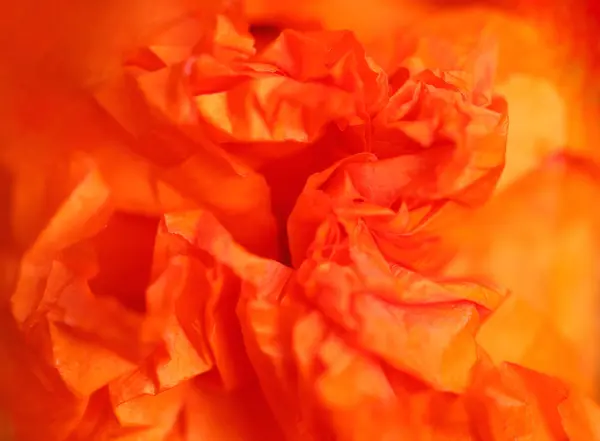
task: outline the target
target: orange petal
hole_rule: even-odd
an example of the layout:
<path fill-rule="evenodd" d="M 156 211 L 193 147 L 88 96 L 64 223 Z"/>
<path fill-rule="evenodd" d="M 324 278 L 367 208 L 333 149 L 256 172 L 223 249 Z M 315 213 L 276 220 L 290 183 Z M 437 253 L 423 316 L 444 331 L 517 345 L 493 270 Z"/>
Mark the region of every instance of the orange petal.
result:
<path fill-rule="evenodd" d="M 517 366 L 508 364 L 501 364 L 498 368 L 482 363 L 475 377 L 471 394 L 469 398 L 475 433 L 482 440 L 506 441 L 527 438 L 551 441 L 566 438 L 558 413 L 558 407 L 568 394 L 568 388 L 557 380 Z"/>
<path fill-rule="evenodd" d="M 6 409 L 12 431 L 16 439 L 64 439 L 74 428 L 85 411 L 87 398 L 74 396 L 68 389 L 56 371 L 43 360 L 43 355 L 39 349 L 28 347 L 27 342 L 14 324 L 14 320 L 3 311 L 1 320 L 2 330 L 0 334 L 0 349 L 3 361 L 0 368 L 0 401 Z M 30 424 L 33 419 L 39 424 Z"/>
<path fill-rule="evenodd" d="M 590 399 L 576 394 L 572 394 L 559 406 L 559 411 L 562 418 L 565 431 L 569 438 L 573 440 L 591 440 L 595 441 L 600 439 L 600 409 L 597 404 Z"/>
<path fill-rule="evenodd" d="M 500 336 L 507 332 L 500 323 L 512 315 L 508 310 L 514 307 L 528 317 L 527 309 L 543 318 L 537 324 L 525 318 L 523 322 L 514 321 L 511 327 L 519 336 L 524 327 L 530 327 L 532 338 L 544 342 L 543 347 L 549 348 L 555 343 L 547 337 L 544 321 L 558 332 L 556 343 L 562 341 L 574 350 L 573 357 L 565 359 L 560 345 L 551 351 L 553 355 L 538 364 L 537 369 L 550 372 L 564 365 L 566 378 L 579 384 L 588 391 L 592 390 L 597 362 L 594 339 L 596 319 L 592 313 L 597 297 L 596 285 L 599 213 L 588 202 L 598 197 L 600 187 L 595 176 L 596 167 L 591 161 L 567 155 L 549 158 L 535 170 L 499 194 L 472 224 L 468 224 L 458 239 L 462 248 L 461 257 L 456 260 L 454 273 L 489 276 L 512 291 L 517 298 L 497 324 Z M 516 336 L 511 343 L 527 356 L 525 346 L 533 342 Z M 568 369 L 565 360 L 575 363 Z"/>

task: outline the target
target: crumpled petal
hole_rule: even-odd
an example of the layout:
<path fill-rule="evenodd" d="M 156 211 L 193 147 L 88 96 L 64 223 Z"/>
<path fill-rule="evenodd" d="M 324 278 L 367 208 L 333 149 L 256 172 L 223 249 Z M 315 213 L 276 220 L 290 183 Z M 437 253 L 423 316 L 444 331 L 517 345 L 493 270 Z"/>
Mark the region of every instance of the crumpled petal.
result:
<path fill-rule="evenodd" d="M 512 364 L 506 364 L 494 368 L 483 363 L 474 380 L 470 404 L 473 414 L 474 429 L 476 436 L 483 440 L 505 441 L 516 439 L 533 439 L 548 440 L 565 439 L 565 434 L 558 412 L 558 407 L 568 394 L 568 387 L 554 379 Z"/>
<path fill-rule="evenodd" d="M 169 235 L 180 243 L 184 243 L 191 256 L 210 256 L 214 261 L 212 268 L 237 277 L 229 280 L 229 297 L 221 295 L 216 304 L 208 305 L 214 314 L 215 324 L 211 326 L 208 336 L 216 366 L 225 386 L 234 387 L 242 384 L 253 384 L 247 381 L 254 377 L 245 355 L 249 348 L 245 346 L 247 337 L 243 325 L 240 334 L 240 325 L 237 321 L 235 303 L 243 300 L 240 296 L 240 283 L 263 290 L 267 287 L 289 276 L 290 270 L 274 261 L 264 259 L 249 253 L 233 240 L 232 236 L 223 228 L 212 214 L 206 211 L 194 211 L 169 214 L 165 218 L 164 226 Z M 253 402 L 252 406 L 261 406 L 262 394 L 256 390 L 245 398 Z M 280 436 L 277 429 L 268 424 L 261 426 L 265 432 L 275 439 Z M 254 425 L 268 420 L 269 412 L 265 410 L 261 417 L 253 417 Z M 201 434 L 207 429 L 200 424 L 197 429 Z M 228 430 L 217 425 L 214 430 Z M 206 324 L 211 324 L 210 317 Z M 197 432 L 191 432 L 190 437 Z M 237 436 L 243 437 L 240 432 Z"/>
<path fill-rule="evenodd" d="M 590 105 L 589 90 L 594 69 L 590 69 L 589 56 L 580 52 L 590 52 L 587 43 L 582 44 L 582 19 L 565 19 L 566 15 L 574 13 L 579 8 L 566 8 L 559 2 L 547 2 L 545 6 L 513 14 L 508 9 L 468 6 L 459 8 L 447 7 L 441 13 L 433 14 L 421 11 L 423 17 L 411 26 L 417 36 L 452 41 L 454 47 L 471 47 L 485 35 L 493 37 L 498 44 L 498 59 L 496 75 L 496 91 L 504 95 L 509 105 L 511 120 L 507 150 L 507 164 L 501 184 L 506 185 L 534 169 L 544 156 L 567 149 L 571 152 L 596 158 L 593 125 L 589 123 L 596 113 L 594 106 Z M 586 17 L 594 16 L 586 12 Z"/>
<path fill-rule="evenodd" d="M 342 219 L 362 219 L 368 227 L 382 252 L 389 261 L 429 274 L 434 273 L 451 259 L 457 250 L 457 244 L 445 239 L 447 228 L 466 217 L 472 211 L 446 200 L 424 200 L 412 197 L 412 176 L 395 167 L 404 157 L 380 160 L 371 154 L 361 154 L 346 158 L 325 171 L 310 177 L 288 220 L 288 234 L 292 261 L 296 267 L 305 257 L 316 230 L 322 221 L 332 215 Z"/>
<path fill-rule="evenodd" d="M 409 23 L 421 22 L 433 12 L 427 8 L 427 4 L 398 0 L 393 2 L 383 1 L 367 2 L 363 0 L 318 0 L 300 3 L 287 0 L 246 0 L 246 12 L 251 22 L 258 23 L 274 23 L 286 28 L 297 28 L 309 25 L 315 26 L 330 30 L 348 29 L 355 33 L 359 39 L 364 45 L 377 50 L 378 56 L 377 62 L 384 66 L 386 59 L 393 59 L 397 49 L 393 46 L 397 44 L 402 45 L 407 33 L 405 25 Z"/>
<path fill-rule="evenodd" d="M 173 75 L 181 70 L 195 52 L 223 60 L 227 60 L 253 52 L 252 41 L 249 36 L 231 39 L 230 33 L 238 27 L 234 13 L 226 10 L 215 16 L 188 15 L 151 39 L 156 44 L 139 53 L 132 54 L 125 66 L 126 74 L 109 78 L 96 93 L 96 99 L 120 126 L 119 131 L 125 142 L 119 147 L 126 151 L 103 155 L 107 160 L 116 161 L 118 157 L 128 156 L 133 168 L 148 173 L 163 186 L 167 186 L 194 206 L 202 205 L 216 212 L 223 223 L 235 233 L 238 240 L 258 253 L 275 257 L 278 249 L 272 238 L 276 237 L 274 221 L 270 212 L 269 190 L 263 178 L 227 154 L 203 133 L 190 137 L 184 132 L 172 125 L 170 112 L 162 116 L 144 98 L 138 82 L 147 77 L 150 85 L 157 77 L 170 76 L 170 68 L 175 65 Z M 167 95 L 182 94 L 176 77 L 175 83 L 156 84 L 159 92 Z M 253 223 L 255 227 L 251 235 L 248 229 L 239 227 L 242 218 Z M 142 158 L 131 159 L 131 151 Z M 216 181 L 220 183 L 217 192 L 213 186 Z M 163 110 L 174 111 L 170 106 Z M 107 171 L 115 174 L 114 168 Z"/>
<path fill-rule="evenodd" d="M 28 369 L 38 369 L 31 374 L 46 377 L 30 382 L 31 391 L 48 384 L 65 404 L 57 418 L 56 439 L 63 439 L 70 431 L 72 440 L 85 439 L 92 424 L 98 439 L 128 439 L 127 431 L 144 431 L 146 439 L 162 440 L 171 432 L 177 420 L 185 396 L 171 391 L 185 389 L 187 383 L 202 374 L 211 374 L 215 397 L 222 394 L 226 401 L 229 393 L 255 381 L 246 357 L 235 313 L 239 283 L 228 268 L 212 261 L 212 254 L 201 255 L 187 240 L 185 225 L 201 225 L 210 239 L 227 232 L 213 216 L 167 215 L 163 223 L 157 218 L 116 211 L 113 196 L 119 190 L 109 187 L 95 163 L 85 160 L 76 175 L 82 177 L 21 261 L 20 277 L 10 298 L 12 314 L 22 335 L 23 353 L 35 354 L 39 368 L 27 362 Z M 19 434 L 24 430 L 20 424 L 38 410 L 25 408 L 28 402 L 16 395 L 8 398 L 14 405 L 14 420 Z M 163 401 L 171 394 L 173 410 L 170 418 Z M 100 393 L 109 403 L 94 411 Z M 5 381 L 19 376 L 9 364 Z M 45 400 L 38 405 L 42 409 L 52 404 Z M 260 401 L 260 393 L 255 391 L 253 399 Z"/>
<path fill-rule="evenodd" d="M 131 138 L 131 148 L 158 167 L 158 176 L 182 195 L 212 210 L 242 245 L 264 256 L 285 258 L 285 249 L 276 250 L 273 243 L 275 236 L 271 211 L 280 227 L 279 237 L 284 237 L 283 225 L 306 178 L 311 172 L 327 167 L 346 154 L 367 149 L 369 136 L 364 126 L 388 99 L 388 81 L 384 72 L 369 59 L 350 32 L 303 32 L 285 31 L 273 42 L 258 53 L 247 47 L 246 30 L 228 26 L 233 42 L 219 37 L 219 23 L 230 23 L 235 15 L 227 12 L 218 15 L 214 43 L 207 46 L 202 39 L 195 45 L 179 36 L 173 38 L 168 51 L 150 47 L 130 60 L 124 78 L 105 85 L 98 93 L 98 100 Z M 241 228 L 242 220 L 255 223 L 255 229 Z M 211 183 L 218 181 L 222 183 L 216 192 Z M 156 36 L 159 42 L 168 37 Z"/>
<path fill-rule="evenodd" d="M 283 273 L 276 279 L 262 285 L 248 284 L 239 309 L 246 346 L 270 403 L 290 439 L 319 439 L 319 434 L 345 439 L 394 436 L 422 436 L 426 433 L 468 439 L 467 416 L 463 403 L 443 399 L 444 392 L 464 392 L 469 384 L 470 373 L 478 358 L 475 337 L 481 318 L 486 316 L 499 304 L 501 296 L 491 290 L 459 281 L 436 283 L 401 267 L 390 266 L 379 252 L 365 224 L 358 220 L 337 221 L 330 216 L 319 227 L 309 255 L 293 276 Z M 427 418 L 429 409 L 448 409 L 445 417 Z M 414 413 L 400 417 L 411 408 Z"/>
<path fill-rule="evenodd" d="M 202 395 L 212 390 L 212 402 L 223 400 L 223 406 L 232 406 L 231 402 L 239 391 L 254 383 L 253 374 L 246 357 L 235 313 L 239 290 L 239 282 L 230 269 L 221 263 L 245 265 L 244 257 L 251 256 L 234 243 L 226 231 L 211 214 L 205 211 L 169 213 L 159 227 L 155 248 L 153 273 L 160 275 L 147 292 L 148 307 L 163 311 L 172 311 L 164 327 L 165 343 L 136 370 L 114 381 L 109 385 L 110 397 L 120 424 L 126 426 L 152 426 L 154 431 L 159 429 L 160 420 L 151 416 L 148 424 L 138 421 L 140 411 L 147 405 L 140 402 L 141 410 L 135 403 L 143 399 L 162 419 L 164 406 L 151 396 L 163 397 L 164 392 L 183 387 L 189 389 L 185 396 Z M 223 427 L 202 425 L 198 429 L 202 433 L 218 436 L 220 432 L 229 430 L 239 433 L 260 433 L 269 426 L 253 429 L 268 419 L 268 411 L 251 423 L 247 418 L 238 423 L 249 426 L 245 429 L 238 425 L 236 412 L 244 412 L 245 401 L 239 401 L 231 410 L 232 425 Z M 237 255 L 228 255 L 221 245 L 228 240 L 240 249 Z M 175 300 L 171 305 L 164 302 L 160 290 L 168 290 Z M 260 404 L 261 394 L 256 390 L 244 399 Z M 191 429 L 182 434 L 192 440 L 196 431 Z M 197 385 L 192 385 L 207 375 L 214 376 Z M 172 421 L 164 427 L 171 430 L 176 422 Z M 178 413 L 183 407 L 182 398 L 179 402 Z M 157 287 L 157 293 L 153 293 L 153 287 Z M 215 407 L 215 412 L 219 411 L 220 405 Z M 258 263 L 261 258 L 253 257 Z"/>
<path fill-rule="evenodd" d="M 347 157 L 328 169 L 309 178 L 288 220 L 288 232 L 292 261 L 296 266 L 303 259 L 318 224 L 331 212 L 340 217 L 365 217 L 387 259 L 421 271 L 431 272 L 452 257 L 454 250 L 443 243 L 443 231 L 449 225 L 469 213 L 467 207 L 480 205 L 490 198 L 503 167 L 506 138 L 506 109 L 499 100 L 488 102 L 481 100 L 489 94 L 489 80 L 476 78 L 489 76 L 488 68 L 477 67 L 470 83 L 464 83 L 456 73 L 417 69 L 391 97 L 387 105 L 374 116 L 370 138 L 372 153 Z M 486 65 L 490 62 L 485 52 L 474 63 Z M 472 88 L 481 88 L 479 95 Z"/>
<path fill-rule="evenodd" d="M 472 422 L 473 436 L 481 440 L 507 441 L 517 439 L 536 439 L 553 441 L 559 439 L 582 440 L 587 439 L 594 440 L 599 439 L 594 419 L 600 409 L 596 403 L 582 395 L 580 391 L 570 383 L 512 363 L 503 363 L 496 365 L 490 362 L 486 354 L 481 352 L 481 361 L 474 374 L 471 390 L 465 396 Z"/>
<path fill-rule="evenodd" d="M 260 440 L 267 436 L 275 441 L 282 440 L 279 433 L 255 386 L 251 385 L 226 394 L 215 385 L 212 378 L 204 376 L 185 383 L 158 395 L 142 396 L 120 407 L 116 416 L 112 406 L 107 391 L 103 390 L 92 396 L 83 420 L 69 436 L 68 441 L 106 441 L 115 439 L 120 441 L 149 440 L 189 441 L 206 438 L 240 440 Z M 117 417 L 127 425 L 122 428 Z"/>
<path fill-rule="evenodd" d="M 169 59 L 160 59 L 161 63 L 153 66 L 143 60 L 138 61 L 138 66 L 147 68 L 140 73 L 135 72 L 121 88 L 122 93 L 127 93 L 124 88 L 130 88 L 129 93 L 137 104 L 134 111 L 114 102 L 117 98 L 110 99 L 103 93 L 100 97 L 105 106 L 130 132 L 145 136 L 170 136 L 179 147 L 179 156 L 195 149 L 192 140 L 197 142 L 208 135 L 219 142 L 292 142 L 305 144 L 316 140 L 330 123 L 347 123 L 368 115 L 382 106 L 387 98 L 387 80 L 382 71 L 365 57 L 364 50 L 349 32 L 301 32 L 284 31 L 276 40 L 255 56 L 252 50 L 232 60 L 214 53 L 193 51 L 187 58 L 171 64 Z M 146 127 L 141 116 L 151 117 L 153 113 L 160 117 L 153 120 L 154 128 Z M 295 146 L 291 146 L 263 153 L 283 154 Z M 173 132 L 175 126 L 189 137 Z M 158 130 L 156 124 L 162 120 L 163 127 Z"/>
<path fill-rule="evenodd" d="M 482 7 L 483 3 L 463 4 L 459 7 L 452 3 L 434 2 L 441 10 L 432 11 L 432 2 L 380 1 L 355 0 L 338 3 L 331 0 L 317 0 L 300 6 L 295 2 L 267 0 L 248 0 L 246 9 L 254 21 L 280 24 L 285 27 L 298 28 L 298 23 L 310 21 L 318 23 L 325 29 L 351 29 L 372 57 L 390 74 L 400 66 L 398 62 L 389 62 L 399 50 L 392 47 L 408 41 L 407 34 L 415 43 L 425 39 L 452 41 L 451 53 L 478 45 L 483 37 L 491 37 L 497 42 L 498 54 L 496 90 L 504 95 L 514 116 L 511 126 L 506 169 L 501 185 L 507 184 L 533 168 L 543 156 L 568 147 L 571 151 L 589 154 L 595 157 L 592 125 L 586 122 L 596 111 L 588 90 L 593 68 L 594 50 L 589 49 L 590 38 L 582 38 L 581 26 L 562 26 L 566 23 L 584 23 L 594 15 L 581 12 L 586 8 L 565 8 L 558 2 L 548 3 L 548 7 L 520 11 L 516 15 L 509 8 Z M 429 68 L 435 67 L 435 58 L 419 49 L 419 55 L 429 56 L 425 65 Z M 565 15 L 583 14 L 581 18 L 565 20 Z M 404 55 L 410 55 L 416 52 L 413 48 Z"/>
<path fill-rule="evenodd" d="M 27 345 L 27 341 L 15 324 L 13 319 L 3 310 L 1 314 L 2 332 L 0 336 L 0 349 L 3 361 L 0 366 L 0 399 L 7 414 L 10 430 L 15 439 L 63 439 L 71 432 L 85 412 L 87 401 L 86 397 L 76 397 L 69 391 L 56 370 L 49 366 L 40 351 Z M 35 425 L 30 421 L 37 421 Z"/>
<path fill-rule="evenodd" d="M 375 118 L 373 124 L 373 152 L 381 159 L 396 159 L 388 166 L 404 173 L 410 181 L 410 197 L 421 200 L 451 199 L 463 204 L 477 205 L 486 201 L 493 191 L 503 167 L 508 123 L 506 106 L 502 98 L 491 98 L 491 76 L 489 72 L 494 70 L 492 57 L 489 49 L 478 54 L 470 71 L 454 71 L 450 66 L 445 70 L 424 70 L 420 68 L 391 96 L 388 104 Z"/>
<path fill-rule="evenodd" d="M 479 317 L 496 308 L 501 296 L 491 291 L 481 297 L 481 291 L 456 290 L 442 282 L 435 284 L 399 268 L 392 269 L 379 253 L 372 237 L 360 221 L 342 226 L 327 220 L 319 229 L 313 247 L 313 253 L 298 270 L 297 278 L 309 302 L 322 311 L 341 333 L 363 349 L 376 355 L 395 368 L 411 374 L 441 390 L 460 391 L 468 380 L 469 365 L 475 362 L 476 356 L 473 335 L 478 326 Z M 429 341 L 424 348 L 421 341 Z"/>
<path fill-rule="evenodd" d="M 139 311 L 144 309 L 142 296 L 146 286 L 150 268 L 144 266 L 144 250 L 151 256 L 154 235 L 153 220 L 113 213 L 109 190 L 96 169 L 92 168 L 64 203 L 22 261 L 20 279 L 11 298 L 12 312 L 24 333 L 29 336 L 33 345 L 50 345 L 51 351 L 48 355 L 65 381 L 75 392 L 85 396 L 102 387 L 105 383 L 131 369 L 131 364 L 146 356 L 159 341 L 163 310 L 145 318 Z M 89 353 L 85 363 L 79 360 L 81 350 Z M 118 283 L 125 274 L 129 283 Z M 125 242 L 119 237 L 123 234 L 129 237 Z M 104 360 L 106 364 L 100 368 L 98 364 Z"/>

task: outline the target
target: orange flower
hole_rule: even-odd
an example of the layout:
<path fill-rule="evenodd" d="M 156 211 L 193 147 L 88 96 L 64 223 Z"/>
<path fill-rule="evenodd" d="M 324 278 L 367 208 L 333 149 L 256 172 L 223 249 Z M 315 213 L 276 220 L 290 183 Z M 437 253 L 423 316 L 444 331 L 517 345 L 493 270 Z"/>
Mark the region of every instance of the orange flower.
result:
<path fill-rule="evenodd" d="M 134 50 L 128 37 L 117 45 L 123 57 L 90 53 L 89 68 L 106 56 L 112 66 L 84 81 L 78 68 L 77 83 L 66 95 L 44 82 L 30 89 L 45 91 L 36 103 L 64 111 L 80 125 L 34 119 L 30 103 L 18 98 L 12 135 L 51 147 L 28 159 L 30 149 L 2 152 L 11 201 L 7 226 L 15 231 L 0 257 L 8 268 L 6 304 L 0 308 L 1 397 L 18 441 L 142 440 L 159 441 L 218 439 L 292 441 L 409 439 L 430 440 L 596 439 L 598 408 L 587 396 L 593 393 L 596 357 L 587 353 L 591 324 L 586 313 L 596 295 L 588 283 L 596 270 L 563 260 L 567 254 L 577 261 L 576 239 L 597 244 L 597 215 L 584 204 L 599 192 L 595 165 L 588 159 L 565 155 L 551 159 L 533 173 L 494 193 L 504 165 L 507 134 L 507 105 L 492 87 L 494 65 L 486 40 L 473 52 L 413 32 L 399 43 L 385 44 L 389 36 L 333 30 L 284 30 L 277 36 L 252 36 L 236 2 L 208 2 L 137 40 L 142 46 Z M 534 238 L 523 256 L 510 240 L 517 227 Z M 574 285 L 580 292 L 576 303 L 563 302 Z M 547 247 L 551 235 L 564 239 L 563 246 Z M 529 285 L 520 268 L 539 278 Z M 542 212 L 541 220 L 525 209 L 531 206 Z M 509 257 L 496 258 L 509 243 Z M 27 133 L 28 120 L 40 133 Z M 29 183 L 38 171 L 41 185 Z M 556 210 L 556 198 L 568 208 Z"/>

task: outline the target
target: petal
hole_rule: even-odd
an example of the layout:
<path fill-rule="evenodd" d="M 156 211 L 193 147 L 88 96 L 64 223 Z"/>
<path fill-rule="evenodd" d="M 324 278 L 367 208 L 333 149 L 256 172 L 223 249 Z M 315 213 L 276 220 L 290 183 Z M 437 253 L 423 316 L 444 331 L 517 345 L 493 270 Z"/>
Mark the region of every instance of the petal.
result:
<path fill-rule="evenodd" d="M 27 342 L 19 331 L 12 318 L 4 312 L 0 321 L 2 331 L 0 335 L 0 349 L 4 361 L 0 368 L 0 396 L 7 412 L 12 427 L 12 431 L 16 439 L 64 439 L 77 424 L 85 411 L 87 398 L 73 396 L 56 371 L 46 363 L 41 352 L 28 346 Z M 34 425 L 30 424 L 33 420 L 38 423 Z"/>
<path fill-rule="evenodd" d="M 583 439 L 595 440 L 600 439 L 599 414 L 600 410 L 597 404 L 590 399 L 576 394 L 572 394 L 560 405 L 559 410 L 565 430 L 570 439 Z"/>
<path fill-rule="evenodd" d="M 547 440 L 564 439 L 566 436 L 558 414 L 558 407 L 568 394 L 568 387 L 557 380 L 517 366 L 508 364 L 493 367 L 484 362 L 477 373 L 473 385 L 473 390 L 469 398 L 476 437 L 486 440 L 534 439 Z"/>
<path fill-rule="evenodd" d="M 554 343 L 546 337 L 543 322 L 548 321 L 560 336 L 559 341 L 568 342 L 575 354 L 571 360 L 576 366 L 566 367 L 560 346 L 553 350 L 554 355 L 536 368 L 545 371 L 562 365 L 571 370 L 567 378 L 590 390 L 596 364 L 596 354 L 594 350 L 595 320 L 590 311 L 594 310 L 597 297 L 596 282 L 598 214 L 587 202 L 594 199 L 600 190 L 595 175 L 596 166 L 589 160 L 568 155 L 560 155 L 548 159 L 535 170 L 499 194 L 495 200 L 456 237 L 461 244 L 462 250 L 454 265 L 453 273 L 480 275 L 491 277 L 512 291 L 517 298 L 513 306 L 527 315 L 526 310 L 535 311 L 543 319 L 536 325 L 530 320 L 525 327 L 540 327 L 533 335 L 548 348 Z M 512 342 L 517 346 L 527 345 L 526 340 L 519 337 Z M 524 325 L 513 321 L 512 329 L 520 333 Z"/>

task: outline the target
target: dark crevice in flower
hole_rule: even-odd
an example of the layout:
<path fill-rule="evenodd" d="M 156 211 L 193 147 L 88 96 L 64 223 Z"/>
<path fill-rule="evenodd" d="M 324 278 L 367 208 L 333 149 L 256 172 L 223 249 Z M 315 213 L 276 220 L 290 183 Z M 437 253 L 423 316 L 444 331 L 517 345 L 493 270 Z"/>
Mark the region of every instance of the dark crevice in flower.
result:
<path fill-rule="evenodd" d="M 432 7 L 444 9 L 456 9 L 479 5 L 481 0 L 427 0 L 427 4 Z M 503 10 L 517 10 L 519 7 L 521 2 L 517 0 L 487 0 L 484 4 L 488 7 Z"/>
<path fill-rule="evenodd" d="M 146 311 L 145 292 L 150 279 L 154 245 L 159 219 L 132 214 L 118 212 L 112 216 L 105 228 L 96 236 L 92 240 L 96 255 L 99 271 L 97 275 L 89 281 L 89 287 L 96 296 L 108 296 L 118 299 L 125 306 L 135 311 L 142 312 Z"/>
<path fill-rule="evenodd" d="M 392 95 L 402 87 L 410 77 L 410 73 L 408 69 L 404 68 L 400 68 L 394 73 L 390 76 L 388 81 L 390 88 L 390 96 Z"/>
<path fill-rule="evenodd" d="M 260 51 L 276 39 L 277 39 L 282 31 L 282 29 L 276 25 L 264 23 L 257 23 L 250 25 L 249 30 L 252 35 L 255 39 L 255 50 Z"/>
<path fill-rule="evenodd" d="M 505 98 L 504 98 L 500 96 L 493 96 L 492 101 L 488 107 L 489 109 L 498 113 L 504 115 L 508 114 L 508 104 Z"/>
<path fill-rule="evenodd" d="M 260 51 L 278 38 L 283 30 L 311 31 L 320 30 L 323 28 L 320 24 L 312 22 L 296 21 L 288 19 L 271 19 L 264 22 L 259 22 L 250 24 L 249 29 L 250 32 L 255 39 L 255 50 Z"/>
<path fill-rule="evenodd" d="M 14 178 L 8 168 L 0 167 L 0 232 L 3 244 L 7 248 L 14 245 L 14 236 L 10 233 L 12 228 L 10 215 L 13 211 L 13 180 Z"/>

